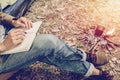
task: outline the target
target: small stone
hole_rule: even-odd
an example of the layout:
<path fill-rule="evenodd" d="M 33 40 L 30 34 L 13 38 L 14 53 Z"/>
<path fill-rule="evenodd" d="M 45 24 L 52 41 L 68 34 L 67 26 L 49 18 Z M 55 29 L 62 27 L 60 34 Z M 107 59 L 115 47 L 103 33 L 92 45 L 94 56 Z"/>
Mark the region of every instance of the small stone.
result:
<path fill-rule="evenodd" d="M 61 31 L 58 29 L 54 29 L 51 31 L 55 33 Z"/>
<path fill-rule="evenodd" d="M 120 64 L 120 60 L 117 60 L 117 63 Z"/>
<path fill-rule="evenodd" d="M 109 63 L 112 63 L 111 59 L 110 61 L 109 59 Z"/>
<path fill-rule="evenodd" d="M 114 57 L 111 59 L 113 62 L 117 61 L 117 59 L 118 58 Z"/>
<path fill-rule="evenodd" d="M 120 72 L 120 68 L 118 68 L 114 69 L 118 72 Z"/>
<path fill-rule="evenodd" d="M 110 66 L 113 68 L 116 66 L 112 63 L 110 63 Z"/>
<path fill-rule="evenodd" d="M 111 73 L 109 74 L 114 75 L 114 72 L 112 71 L 109 72 Z"/>
<path fill-rule="evenodd" d="M 45 17 L 40 16 L 36 16 L 37 19 L 44 19 Z"/>

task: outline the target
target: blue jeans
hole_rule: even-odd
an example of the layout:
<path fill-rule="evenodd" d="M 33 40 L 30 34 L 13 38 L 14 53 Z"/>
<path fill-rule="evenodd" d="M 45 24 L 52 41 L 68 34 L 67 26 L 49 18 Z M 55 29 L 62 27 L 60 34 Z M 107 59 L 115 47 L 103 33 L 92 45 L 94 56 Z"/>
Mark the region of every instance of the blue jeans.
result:
<path fill-rule="evenodd" d="M 9 55 L 2 55 L 3 61 L 4 62 L 0 63 L 0 74 L 5 73 L 12 71 L 21 69 L 27 67 L 32 64 L 36 62 L 37 61 L 45 62 L 45 63 L 56 66 L 62 70 L 70 71 L 71 72 L 78 73 L 82 76 L 88 76 L 92 75 L 93 70 L 94 68 L 93 64 L 90 63 L 86 61 L 86 53 L 83 52 L 75 49 L 66 44 L 65 42 L 59 39 L 53 35 L 49 34 L 41 34 L 37 35 L 30 50 L 26 52 L 17 53 Z M 14 15 L 13 11 L 16 12 L 17 12 L 14 7 L 16 5 L 18 5 L 19 6 L 21 1 L 26 1 L 24 0 L 19 0 L 12 6 L 11 6 L 4 10 L 6 13 Z M 35 0 L 30 0 L 27 2 L 30 2 L 29 4 L 31 4 L 31 2 L 29 1 L 33 1 Z M 9 29 L 8 27 L 7 27 L 6 31 L 7 33 Z"/>
<path fill-rule="evenodd" d="M 40 34 L 38 35 L 37 35 L 30 50 L 26 52 L 22 52 L 9 55 L 4 56 L 3 59 L 3 63 L 0 64 L 0 73 L 4 73 L 20 69 L 27 67 L 32 64 L 36 62 L 37 61 L 45 62 L 46 63 L 52 65 L 54 65 L 63 70 L 69 71 L 72 72 L 78 73 L 82 76 L 90 76 L 92 74 L 94 67 L 92 64 L 86 61 L 86 54 L 81 51 L 79 51 L 69 46 L 63 41 L 59 39 L 53 35 L 49 34 Z"/>

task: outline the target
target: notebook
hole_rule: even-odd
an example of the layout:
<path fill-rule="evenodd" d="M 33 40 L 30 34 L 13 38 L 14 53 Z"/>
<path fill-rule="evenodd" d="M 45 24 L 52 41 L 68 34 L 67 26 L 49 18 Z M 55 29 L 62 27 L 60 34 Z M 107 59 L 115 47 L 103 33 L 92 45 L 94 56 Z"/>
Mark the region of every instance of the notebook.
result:
<path fill-rule="evenodd" d="M 36 36 L 36 34 L 39 28 L 42 23 L 42 21 L 38 21 L 33 23 L 33 27 L 29 29 L 26 29 L 25 31 L 26 33 L 25 38 L 23 42 L 17 46 L 7 51 L 0 53 L 1 55 L 6 54 L 11 54 L 20 52 L 29 51 L 30 48 Z"/>

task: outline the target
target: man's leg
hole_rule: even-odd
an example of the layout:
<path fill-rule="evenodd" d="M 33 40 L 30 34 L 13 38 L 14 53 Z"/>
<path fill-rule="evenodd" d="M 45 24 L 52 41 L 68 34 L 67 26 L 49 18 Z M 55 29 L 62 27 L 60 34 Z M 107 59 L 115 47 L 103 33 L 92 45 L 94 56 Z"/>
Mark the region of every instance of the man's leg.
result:
<path fill-rule="evenodd" d="M 52 35 L 46 34 L 41 34 L 39 35 L 38 35 L 34 41 L 32 46 L 30 50 L 31 51 L 25 52 L 23 52 L 10 55 L 7 59 L 6 57 L 6 59 L 1 66 L 0 72 L 3 73 L 4 73 L 20 69 L 27 67 L 33 63 L 35 63 L 37 61 L 41 61 L 49 64 L 54 65 L 63 70 L 69 71 L 73 72 L 78 73 L 82 76 L 88 76 L 92 75 L 94 67 L 93 65 L 85 60 L 86 59 L 86 55 L 80 51 L 77 50 L 71 47 L 66 44 L 61 40 L 60 40 L 56 37 Z"/>

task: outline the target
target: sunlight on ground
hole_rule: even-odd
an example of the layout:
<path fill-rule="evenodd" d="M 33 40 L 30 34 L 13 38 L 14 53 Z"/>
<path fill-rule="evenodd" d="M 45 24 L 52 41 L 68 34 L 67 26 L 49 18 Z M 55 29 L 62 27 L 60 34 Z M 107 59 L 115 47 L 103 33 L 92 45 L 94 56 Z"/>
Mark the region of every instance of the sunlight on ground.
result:
<path fill-rule="evenodd" d="M 89 16 L 93 22 L 94 22 L 107 28 L 108 29 L 110 29 L 114 27 L 118 29 L 120 28 L 120 0 L 88 0 L 83 2 L 83 6 L 86 7 L 86 10 L 89 15 Z M 86 3 L 87 1 L 87 5 Z"/>
<path fill-rule="evenodd" d="M 111 34 L 119 36 L 120 26 L 120 0 L 69 0 L 69 2 L 67 2 L 67 1 L 59 6 L 60 7 L 62 8 L 58 8 L 61 12 L 61 18 L 62 18 L 64 22 L 64 26 L 66 25 L 67 29 L 70 29 L 70 32 L 74 32 L 75 30 L 79 30 L 78 31 L 82 28 L 81 27 L 87 28 L 86 27 L 96 26 L 100 25 L 104 27 L 105 27 L 105 32 L 103 33 L 107 34 Z M 64 5 L 64 9 L 63 7 Z"/>

